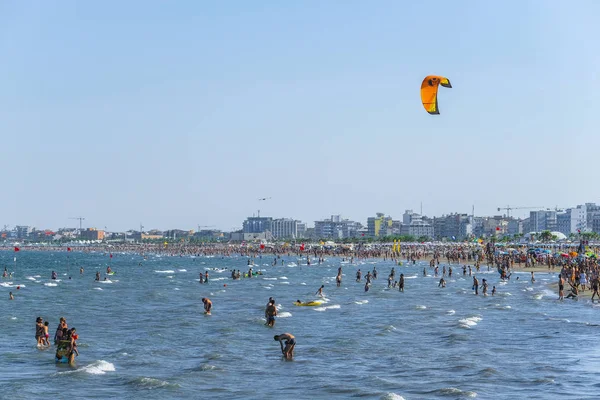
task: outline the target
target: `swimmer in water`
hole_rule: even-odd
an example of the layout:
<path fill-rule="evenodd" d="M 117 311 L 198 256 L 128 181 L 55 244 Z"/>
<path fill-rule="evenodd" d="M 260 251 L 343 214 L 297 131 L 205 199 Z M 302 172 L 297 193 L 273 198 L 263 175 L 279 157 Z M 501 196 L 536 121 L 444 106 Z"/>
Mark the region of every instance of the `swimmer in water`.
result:
<path fill-rule="evenodd" d="M 491 293 L 493 297 L 496 293 L 496 288 L 494 285 Z"/>
<path fill-rule="evenodd" d="M 281 350 L 283 355 L 285 359 L 290 360 L 293 358 L 293 353 L 295 346 L 296 342 L 295 340 L 295 336 L 289 333 L 285 333 L 274 336 L 274 340 L 279 342 L 281 346 Z M 283 341 L 285 341 L 285 347 L 284 349 Z"/>
<path fill-rule="evenodd" d="M 399 290 L 400 292 L 404 292 L 404 288 L 405 280 L 403 272 L 402 274 L 401 272 L 398 284 Z"/>
<path fill-rule="evenodd" d="M 444 278 L 442 277 L 439 282 L 438 287 L 440 287 L 445 288 L 446 286 L 446 282 Z"/>
<path fill-rule="evenodd" d="M 107 269 L 106 273 L 109 274 L 113 271 L 112 270 L 110 266 L 108 266 Z"/>
<path fill-rule="evenodd" d="M 96 272 L 95 281 L 100 281 L 100 272 L 98 271 Z"/>
<path fill-rule="evenodd" d="M 14 300 L 14 297 L 12 292 L 9 292 L 9 300 Z"/>
<path fill-rule="evenodd" d="M 80 269 L 80 274 L 82 275 L 84 273 L 84 269 L 82 266 Z"/>
<path fill-rule="evenodd" d="M 205 313 L 210 315 L 211 314 L 212 306 L 212 302 L 210 299 L 206 298 L 202 298 L 202 302 L 204 305 L 204 307 Z"/>

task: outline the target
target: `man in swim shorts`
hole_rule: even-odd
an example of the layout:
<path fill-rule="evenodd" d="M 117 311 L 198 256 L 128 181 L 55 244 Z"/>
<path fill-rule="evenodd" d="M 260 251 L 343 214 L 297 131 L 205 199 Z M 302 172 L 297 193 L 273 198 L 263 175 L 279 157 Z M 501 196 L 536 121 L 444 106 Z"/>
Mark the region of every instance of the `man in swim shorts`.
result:
<path fill-rule="evenodd" d="M 274 340 L 279 341 L 281 346 L 281 350 L 283 355 L 285 359 L 290 360 L 293 358 L 293 351 L 296 343 L 294 335 L 287 333 L 282 334 L 274 336 Z M 283 343 L 283 342 L 285 339 L 285 349 Z"/>
<path fill-rule="evenodd" d="M 267 307 L 265 312 L 267 321 L 266 325 L 270 327 L 273 327 L 275 322 L 275 317 L 277 314 L 277 310 L 275 304 L 275 300 L 271 299 Z"/>

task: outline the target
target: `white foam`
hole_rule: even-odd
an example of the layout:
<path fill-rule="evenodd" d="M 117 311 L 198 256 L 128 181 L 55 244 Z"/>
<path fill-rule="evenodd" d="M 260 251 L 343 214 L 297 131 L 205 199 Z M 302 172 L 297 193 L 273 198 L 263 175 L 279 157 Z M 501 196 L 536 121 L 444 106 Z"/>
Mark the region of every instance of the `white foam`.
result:
<path fill-rule="evenodd" d="M 268 280 L 278 280 L 278 278 L 263 278 L 261 279 Z"/>
<path fill-rule="evenodd" d="M 451 309 L 450 311 L 449 309 L 446 313 L 447 315 L 451 315 L 455 314 L 455 310 Z"/>
<path fill-rule="evenodd" d="M 112 281 L 107 279 L 108 280 L 97 281 L 100 283 L 108 283 L 112 284 L 113 283 Z"/>
<path fill-rule="evenodd" d="M 389 392 L 379 398 L 382 400 L 405 400 L 403 397 L 395 393 L 391 392 Z"/>
<path fill-rule="evenodd" d="M 187 272 L 187 270 L 185 269 L 178 269 L 179 272 Z"/>
<path fill-rule="evenodd" d="M 12 284 L 12 282 L 0 282 L 0 286 L 5 287 L 13 287 Z"/>
<path fill-rule="evenodd" d="M 51 282 L 49 283 L 44 283 L 44 286 L 55 287 L 58 285 L 55 283 L 51 283 Z"/>
<path fill-rule="evenodd" d="M 98 290 L 102 291 L 104 289 L 97 287 L 96 287 L 92 289 L 97 290 Z"/>
<path fill-rule="evenodd" d="M 314 308 L 315 311 L 318 311 L 323 312 L 329 309 L 338 309 L 342 307 L 339 305 L 330 305 L 332 306 L 328 306 L 318 307 Z"/>
<path fill-rule="evenodd" d="M 97 375 L 102 375 L 108 372 L 112 372 L 116 370 L 114 364 L 107 362 L 103 360 L 98 360 L 86 366 L 79 369 L 79 370 L 90 374 Z"/>
<path fill-rule="evenodd" d="M 282 312 L 277 314 L 277 317 L 282 318 L 287 318 L 292 316 L 293 315 L 289 312 Z"/>
<path fill-rule="evenodd" d="M 299 284 L 301 285 L 305 285 L 307 284 L 303 282 L 301 283 Z"/>
<path fill-rule="evenodd" d="M 458 321 L 461 327 L 469 328 L 477 325 L 478 322 L 481 321 L 482 318 L 480 317 L 475 316 L 463 319 L 462 319 Z"/>
<path fill-rule="evenodd" d="M 18 317 L 12 317 L 9 319 L 14 320 L 18 319 L 16 318 Z"/>
<path fill-rule="evenodd" d="M 29 276 L 27 277 L 25 278 L 32 281 L 37 281 L 35 280 L 37 279 L 31 276 Z"/>
<path fill-rule="evenodd" d="M 288 278 L 284 276 L 283 276 L 278 279 L 287 280 Z"/>
<path fill-rule="evenodd" d="M 158 273 L 175 273 L 175 271 L 173 270 L 156 270 L 153 272 Z"/>
<path fill-rule="evenodd" d="M 421 310 L 427 309 L 427 307 L 423 305 L 418 305 L 414 308 Z"/>
<path fill-rule="evenodd" d="M 360 301 L 356 301 L 353 303 L 361 305 L 363 304 L 367 304 L 368 302 L 368 300 L 358 300 Z"/>

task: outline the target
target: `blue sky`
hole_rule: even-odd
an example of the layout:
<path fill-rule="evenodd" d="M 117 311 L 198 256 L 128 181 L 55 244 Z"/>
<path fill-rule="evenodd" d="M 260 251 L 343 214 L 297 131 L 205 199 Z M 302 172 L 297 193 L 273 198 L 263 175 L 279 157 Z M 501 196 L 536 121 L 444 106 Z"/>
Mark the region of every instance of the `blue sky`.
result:
<path fill-rule="evenodd" d="M 473 204 L 477 215 L 492 215 L 500 205 L 562 207 L 600 200 L 596 176 L 600 96 L 598 44 L 600 5 L 597 1 L 507 1 L 500 3 L 477 1 L 438 2 L 360 1 L 295 2 L 105 1 L 101 2 L 0 0 L 0 130 L 3 191 L 0 224 L 23 224 L 54 228 L 78 224 L 68 217 L 83 215 L 85 226 L 122 230 L 138 227 L 193 229 L 198 224 L 231 230 L 259 208 L 262 215 L 298 218 L 309 222 L 336 214 L 362 221 L 380 211 L 399 219 L 405 208 L 422 209 L 429 215 L 470 211 Z M 439 116 L 429 116 L 420 105 L 419 89 L 422 78 L 430 73 L 448 77 L 454 88 L 439 90 Z"/>

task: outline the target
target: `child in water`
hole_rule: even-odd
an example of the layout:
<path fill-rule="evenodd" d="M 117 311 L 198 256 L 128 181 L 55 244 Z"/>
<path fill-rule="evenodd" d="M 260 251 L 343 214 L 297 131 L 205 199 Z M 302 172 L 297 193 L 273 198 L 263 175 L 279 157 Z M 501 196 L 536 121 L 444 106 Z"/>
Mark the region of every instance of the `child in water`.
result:
<path fill-rule="evenodd" d="M 44 335 L 42 338 L 42 344 L 47 345 L 45 346 L 50 346 L 49 339 L 49 323 L 50 322 L 46 321 L 44 323 Z"/>

